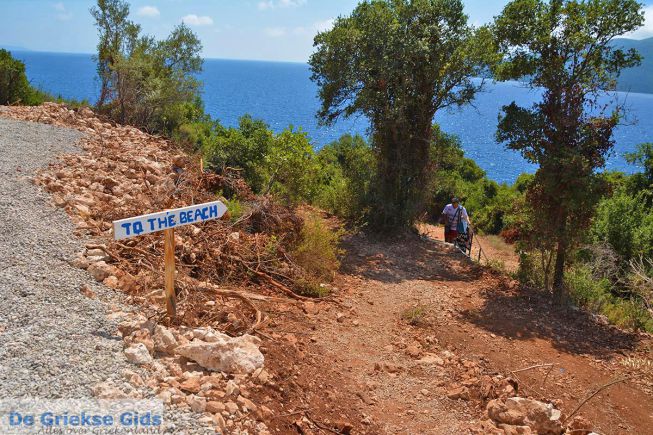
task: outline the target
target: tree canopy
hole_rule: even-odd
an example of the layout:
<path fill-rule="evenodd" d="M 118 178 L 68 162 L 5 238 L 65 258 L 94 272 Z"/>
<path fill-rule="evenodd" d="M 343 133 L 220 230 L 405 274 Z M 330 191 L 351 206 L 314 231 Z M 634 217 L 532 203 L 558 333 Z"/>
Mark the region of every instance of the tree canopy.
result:
<path fill-rule="evenodd" d="M 473 78 L 484 75 L 486 65 L 491 58 L 491 41 L 487 29 L 474 30 L 469 24 L 461 0 L 372 0 L 360 3 L 350 15 L 336 19 L 333 29 L 318 34 L 315 39 L 316 50 L 310 60 L 314 80 L 318 85 L 322 105 L 318 115 L 322 123 L 329 124 L 342 116 L 365 115 L 371 122 L 373 144 L 377 152 L 378 168 L 377 215 L 383 228 L 409 225 L 420 210 L 429 167 L 429 146 L 433 118 L 439 109 L 468 104 L 482 85 L 482 81 Z"/>
<path fill-rule="evenodd" d="M 151 37 L 140 34 L 141 27 L 129 20 L 129 4 L 122 0 L 98 0 L 97 5 L 91 9 L 99 34 L 98 53 L 96 57 L 98 73 L 101 83 L 101 89 L 98 108 L 120 122 L 135 125 L 149 130 L 170 133 L 186 121 L 201 117 L 202 113 L 199 95 L 200 84 L 194 75 L 201 71 L 203 61 L 200 56 L 201 42 L 191 29 L 182 23 L 176 27 L 166 39 L 158 41 Z"/>
<path fill-rule="evenodd" d="M 10 52 L 0 48 L 0 105 L 14 104 L 20 102 L 29 104 L 30 92 L 30 86 L 25 73 L 25 64 L 19 60 L 13 58 Z"/>
<path fill-rule="evenodd" d="M 497 138 L 509 148 L 519 151 L 527 160 L 540 165 L 533 181 L 529 186 L 528 197 L 534 223 L 532 237 L 536 243 L 550 245 L 555 251 L 555 268 L 553 284 L 560 296 L 563 289 L 563 275 L 567 252 L 589 224 L 603 188 L 602 179 L 595 171 L 604 166 L 606 157 L 614 145 L 613 132 L 622 114 L 621 108 L 615 96 L 609 100 L 609 92 L 615 89 L 616 79 L 623 69 L 637 65 L 641 59 L 636 51 L 616 48 L 612 43 L 613 38 L 636 29 L 643 23 L 641 5 L 633 0 L 514 0 L 507 5 L 493 25 L 497 48 L 504 58 L 493 69 L 498 79 L 518 79 L 544 90 L 542 100 L 528 109 L 513 103 L 504 107 L 499 119 Z"/>

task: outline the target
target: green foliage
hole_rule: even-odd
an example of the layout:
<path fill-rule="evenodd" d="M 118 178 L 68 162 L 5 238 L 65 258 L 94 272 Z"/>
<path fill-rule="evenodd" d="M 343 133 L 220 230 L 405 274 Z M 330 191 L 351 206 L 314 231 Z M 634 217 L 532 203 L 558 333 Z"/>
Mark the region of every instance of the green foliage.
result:
<path fill-rule="evenodd" d="M 501 14 L 495 21 L 493 28 L 500 53 L 504 53 L 504 60 L 495 65 L 494 75 L 501 80 L 527 78 L 530 83 L 550 90 L 558 86 L 580 86 L 578 91 L 586 94 L 615 88 L 615 81 L 622 69 L 638 65 L 641 59 L 636 50 L 631 48 L 625 50 L 611 43 L 614 38 L 639 28 L 644 22 L 641 4 L 634 0 L 597 0 L 588 2 L 575 0 L 514 0 L 507 4 Z"/>
<path fill-rule="evenodd" d="M 322 298 L 328 296 L 330 293 L 330 287 L 314 279 L 300 277 L 295 280 L 297 294 L 298 293 L 303 296 L 311 297 L 316 298 Z"/>
<path fill-rule="evenodd" d="M 227 199 L 222 197 L 222 200 L 225 204 L 227 208 L 230 217 L 230 221 L 233 223 L 237 221 L 245 214 L 246 208 L 242 202 L 236 198 Z"/>
<path fill-rule="evenodd" d="M 140 26 L 128 20 L 129 12 L 129 4 L 122 0 L 98 0 L 97 5 L 91 8 L 90 12 L 95 20 L 99 39 L 96 58 L 98 75 L 101 82 L 101 92 L 97 106 L 102 107 L 111 97 L 112 90 L 110 83 L 112 79 L 112 66 L 122 54 L 132 51 L 137 42 Z"/>
<path fill-rule="evenodd" d="M 265 189 L 264 193 L 271 192 L 283 198 L 289 203 L 296 204 L 313 198 L 315 187 L 315 162 L 313 148 L 306 134 L 302 131 L 290 127 L 274 137 L 271 146 L 270 152 L 265 155 L 263 168 L 265 180 Z"/>
<path fill-rule="evenodd" d="M 313 148 L 306 134 L 300 130 L 295 130 L 291 127 L 278 134 L 273 133 L 263 121 L 254 119 L 248 114 L 240 119 L 238 128 L 225 128 L 218 123 L 210 121 L 198 122 L 182 125 L 176 134 L 179 139 L 201 149 L 205 157 L 208 167 L 221 174 L 227 167 L 237 169 L 254 192 L 262 194 L 271 193 L 288 203 L 310 202 L 315 195 L 317 183 L 317 165 Z"/>
<path fill-rule="evenodd" d="M 490 39 L 485 28 L 475 32 L 469 25 L 460 0 L 373 0 L 361 2 L 349 16 L 337 18 L 332 30 L 318 34 L 315 39 L 316 52 L 311 56 L 312 79 L 318 84 L 322 106 L 318 114 L 323 123 L 330 124 L 341 116 L 364 115 L 371 121 L 377 168 L 373 218 L 378 228 L 394 228 L 410 225 L 422 210 L 424 189 L 429 177 L 429 144 L 433 116 L 442 108 L 467 104 L 480 86 L 471 78 L 481 75 L 488 56 Z"/>
<path fill-rule="evenodd" d="M 240 169 L 243 177 L 255 192 L 262 192 L 266 184 L 266 170 L 264 166 L 266 162 L 266 157 L 272 150 L 272 144 L 275 139 L 274 135 L 263 121 L 253 119 L 248 115 L 244 115 L 239 122 L 239 128 L 224 128 L 218 123 L 195 123 L 188 126 L 183 126 L 181 130 L 183 132 L 192 130 L 194 136 L 192 140 L 200 147 L 204 154 L 208 165 L 218 172 L 222 172 L 227 167 Z"/>
<path fill-rule="evenodd" d="M 646 168 L 650 167 L 651 155 L 646 152 L 646 147 L 640 147 L 637 152 L 629 157 L 632 162 L 638 164 L 644 172 L 628 175 L 612 172 L 601 174 L 604 181 L 610 185 L 612 193 L 602 198 L 599 204 L 588 235 L 583 240 L 586 244 L 572 257 L 573 263 L 565 273 L 564 284 L 572 301 L 577 305 L 606 316 L 611 323 L 623 327 L 653 331 L 653 233 L 653 209 L 646 203 L 652 194 L 639 183 L 646 178 Z M 523 237 L 518 246 L 527 250 L 521 252 L 518 277 L 522 283 L 536 287 L 546 287 L 551 278 L 552 243 L 537 238 L 538 232 L 533 232 L 536 236 Z M 532 211 L 520 225 L 526 228 L 533 224 Z"/>
<path fill-rule="evenodd" d="M 427 307 L 421 304 L 405 309 L 401 314 L 401 318 L 411 326 L 421 326 L 425 324 L 427 312 Z"/>
<path fill-rule="evenodd" d="M 0 49 L 0 105 L 18 104 L 27 105 L 39 105 L 46 101 L 66 104 L 69 108 L 75 108 L 89 105 L 86 100 L 81 101 L 66 99 L 60 96 L 54 96 L 40 89 L 34 87 L 29 83 L 25 73 L 25 64 L 19 60 L 14 59 L 9 51 Z"/>
<path fill-rule="evenodd" d="M 430 195 L 429 202 L 436 208 L 431 210 L 431 215 L 438 216 L 444 205 L 448 203 L 453 196 L 459 196 L 469 209 L 478 209 L 478 207 L 470 207 L 467 201 L 474 201 L 469 197 L 479 197 L 475 194 L 482 189 L 479 182 L 487 180 L 484 172 L 473 160 L 465 158 L 459 137 L 442 132 L 438 125 L 433 125 L 430 147 L 430 158 L 433 163 L 433 173 L 428 190 Z"/>
<path fill-rule="evenodd" d="M 493 271 L 500 274 L 506 274 L 507 272 L 506 266 L 504 261 L 499 259 L 491 259 L 487 262 L 486 266 Z"/>
<path fill-rule="evenodd" d="M 203 118 L 203 111 L 199 91 L 200 85 L 194 76 L 201 70 L 202 61 L 199 55 L 202 47 L 196 35 L 183 23 L 177 26 L 165 40 L 157 41 L 152 37 L 140 35 L 140 26 L 128 20 L 129 6 L 124 0 L 98 0 L 97 6 L 91 9 L 99 34 L 98 53 L 96 57 L 98 73 L 101 83 L 101 92 L 97 107 L 118 122 L 129 124 L 152 131 L 173 134 L 182 124 Z"/>
<path fill-rule="evenodd" d="M 653 259 L 653 211 L 644 200 L 646 194 L 642 192 L 634 196 L 627 193 L 624 188 L 610 197 L 602 200 L 597 210 L 597 214 L 590 231 L 591 238 L 595 242 L 608 242 L 624 262 L 642 256 Z"/>
<path fill-rule="evenodd" d="M 628 190 L 632 193 L 641 193 L 646 192 L 644 200 L 650 205 L 653 205 L 653 143 L 639 144 L 636 151 L 625 155 L 626 160 L 632 164 L 638 166 L 643 170 L 629 177 Z"/>
<path fill-rule="evenodd" d="M 518 79 L 545 90 L 541 101 L 528 110 L 513 103 L 504 107 L 499 121 L 497 139 L 511 149 L 519 151 L 528 161 L 538 164 L 539 168 L 528 189 L 527 198 L 532 214 L 531 230 L 539 233 L 535 239 L 554 241 L 555 257 L 554 287 L 560 298 L 564 287 L 563 276 L 569 250 L 582 239 L 584 231 L 590 224 L 594 209 L 604 191 L 604 180 L 595 171 L 604 166 L 606 156 L 613 146 L 612 134 L 621 116 L 620 108 L 597 114 L 588 110 L 590 106 L 598 107 L 598 97 L 606 91 L 614 90 L 620 70 L 639 64 L 640 57 L 635 50 L 622 51 L 611 44 L 612 38 L 637 29 L 642 23 L 641 5 L 634 0 L 598 0 L 589 2 L 572 0 L 512 0 L 496 19 L 493 28 L 498 50 L 503 54 L 503 60 L 494 67 L 494 75 L 501 80 Z"/>
<path fill-rule="evenodd" d="M 524 285 L 534 288 L 543 289 L 549 292 L 552 275 L 552 268 L 554 256 L 554 252 L 551 248 L 551 244 L 544 242 L 535 249 L 530 243 L 534 241 L 531 239 L 525 243 L 521 240 L 517 243 L 518 248 L 528 247 L 530 250 L 519 249 L 519 267 L 516 273 L 516 278 Z"/>
<path fill-rule="evenodd" d="M 301 240 L 292 252 L 293 259 L 303 268 L 316 278 L 329 281 L 333 279 L 335 272 L 340 267 L 339 256 L 343 253 L 339 247 L 340 239 L 343 235 L 343 231 L 338 229 L 334 230 L 328 227 L 323 219 L 317 213 L 308 213 L 305 218 L 301 233 Z"/>
<path fill-rule="evenodd" d="M 324 220 L 316 213 L 310 212 L 306 214 L 300 236 L 300 240 L 290 254 L 293 260 L 302 268 L 305 273 L 299 284 L 304 294 L 318 297 L 323 296 L 328 292 L 323 284 L 332 281 L 340 265 L 340 258 L 343 252 L 339 245 L 344 230 L 329 228 Z"/>
<path fill-rule="evenodd" d="M 24 63 L 12 57 L 10 52 L 0 48 L 0 105 L 5 105 L 17 103 L 21 103 L 29 105 L 32 104 L 32 99 L 34 98 L 33 91 L 27 79 L 25 72 L 25 67 Z"/>
<path fill-rule="evenodd" d="M 374 172 L 375 157 L 371 146 L 360 136 L 344 135 L 338 140 L 321 148 L 316 157 L 318 170 L 316 177 L 317 188 L 314 203 L 329 212 L 349 220 L 358 222 L 369 218 Z"/>
<path fill-rule="evenodd" d="M 473 222 L 475 229 L 491 234 L 498 234 L 506 225 L 508 216 L 512 211 L 519 193 L 515 188 L 504 184 L 499 184 L 492 180 L 488 179 L 484 171 L 471 159 L 465 158 L 460 141 L 457 137 L 443 132 L 434 124 L 430 152 L 434 170 L 428 189 L 431 216 L 439 216 L 443 208 L 453 196 L 459 197 L 464 204 Z"/>
<path fill-rule="evenodd" d="M 634 299 L 616 297 L 611 292 L 613 285 L 607 278 L 597 279 L 593 276 L 591 270 L 586 266 L 579 266 L 572 269 L 565 274 L 565 283 L 572 301 L 578 306 L 585 308 L 593 312 L 606 316 L 609 322 L 620 327 L 636 329 L 653 332 L 653 318 L 643 305 Z"/>
<path fill-rule="evenodd" d="M 627 176 L 621 173 L 611 173 L 605 174 L 605 178 L 611 185 L 612 194 L 603 198 L 598 207 L 596 216 L 593 222 L 590 233 L 590 240 L 594 243 L 602 242 L 607 243 L 618 256 L 621 262 L 628 263 L 633 259 L 644 258 L 653 258 L 653 190 L 653 146 L 649 144 L 643 144 L 638 147 L 636 152 L 627 154 L 628 161 L 632 164 L 638 165 L 643 171 Z"/>

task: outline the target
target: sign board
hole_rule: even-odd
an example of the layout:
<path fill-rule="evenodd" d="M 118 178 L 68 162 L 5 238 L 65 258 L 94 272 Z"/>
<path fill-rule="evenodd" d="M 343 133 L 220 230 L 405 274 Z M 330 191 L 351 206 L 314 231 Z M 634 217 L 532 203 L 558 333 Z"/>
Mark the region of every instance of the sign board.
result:
<path fill-rule="evenodd" d="M 200 223 L 220 218 L 227 212 L 227 207 L 220 201 L 211 202 L 175 209 L 119 220 L 113 222 L 114 238 L 119 240 L 165 230 L 169 230 L 181 226 L 192 224 Z"/>
<path fill-rule="evenodd" d="M 113 222 L 114 238 L 119 240 L 151 233 L 160 231 L 164 231 L 164 278 L 167 312 L 172 317 L 176 317 L 176 294 L 174 286 L 175 274 L 175 249 L 174 228 L 186 225 L 200 223 L 220 218 L 227 212 L 227 207 L 220 201 L 211 202 L 175 209 L 119 220 Z"/>

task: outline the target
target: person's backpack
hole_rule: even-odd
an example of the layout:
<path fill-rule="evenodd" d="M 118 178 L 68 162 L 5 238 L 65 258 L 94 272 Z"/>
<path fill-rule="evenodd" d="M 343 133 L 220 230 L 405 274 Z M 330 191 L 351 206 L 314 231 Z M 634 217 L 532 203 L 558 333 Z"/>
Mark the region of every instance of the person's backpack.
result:
<path fill-rule="evenodd" d="M 462 218 L 462 205 L 459 205 L 458 209 L 455 215 L 454 216 L 454 221 L 457 217 L 458 218 L 457 225 L 457 231 L 460 235 L 466 233 L 465 227 Z"/>

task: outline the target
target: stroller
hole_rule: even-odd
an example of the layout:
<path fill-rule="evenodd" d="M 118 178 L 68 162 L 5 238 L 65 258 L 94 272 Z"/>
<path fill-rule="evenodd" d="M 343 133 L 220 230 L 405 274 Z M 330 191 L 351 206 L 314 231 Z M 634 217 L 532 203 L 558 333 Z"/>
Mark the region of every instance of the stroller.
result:
<path fill-rule="evenodd" d="M 473 230 L 467 223 L 461 220 L 458 224 L 458 235 L 454 241 L 454 245 L 465 255 L 469 257 L 471 253 L 472 244 L 474 235 Z"/>
<path fill-rule="evenodd" d="M 440 219 L 440 223 L 445 224 L 445 241 L 452 241 L 454 246 L 458 248 L 463 254 L 469 257 L 471 256 L 471 251 L 474 233 L 470 225 L 469 226 L 467 220 L 462 218 L 461 211 L 465 209 L 461 205 L 452 218 L 446 214 L 447 207 L 443 211 Z M 456 238 L 452 240 L 447 238 L 446 230 L 448 225 L 452 225 L 456 221 L 456 231 L 457 233 Z"/>

